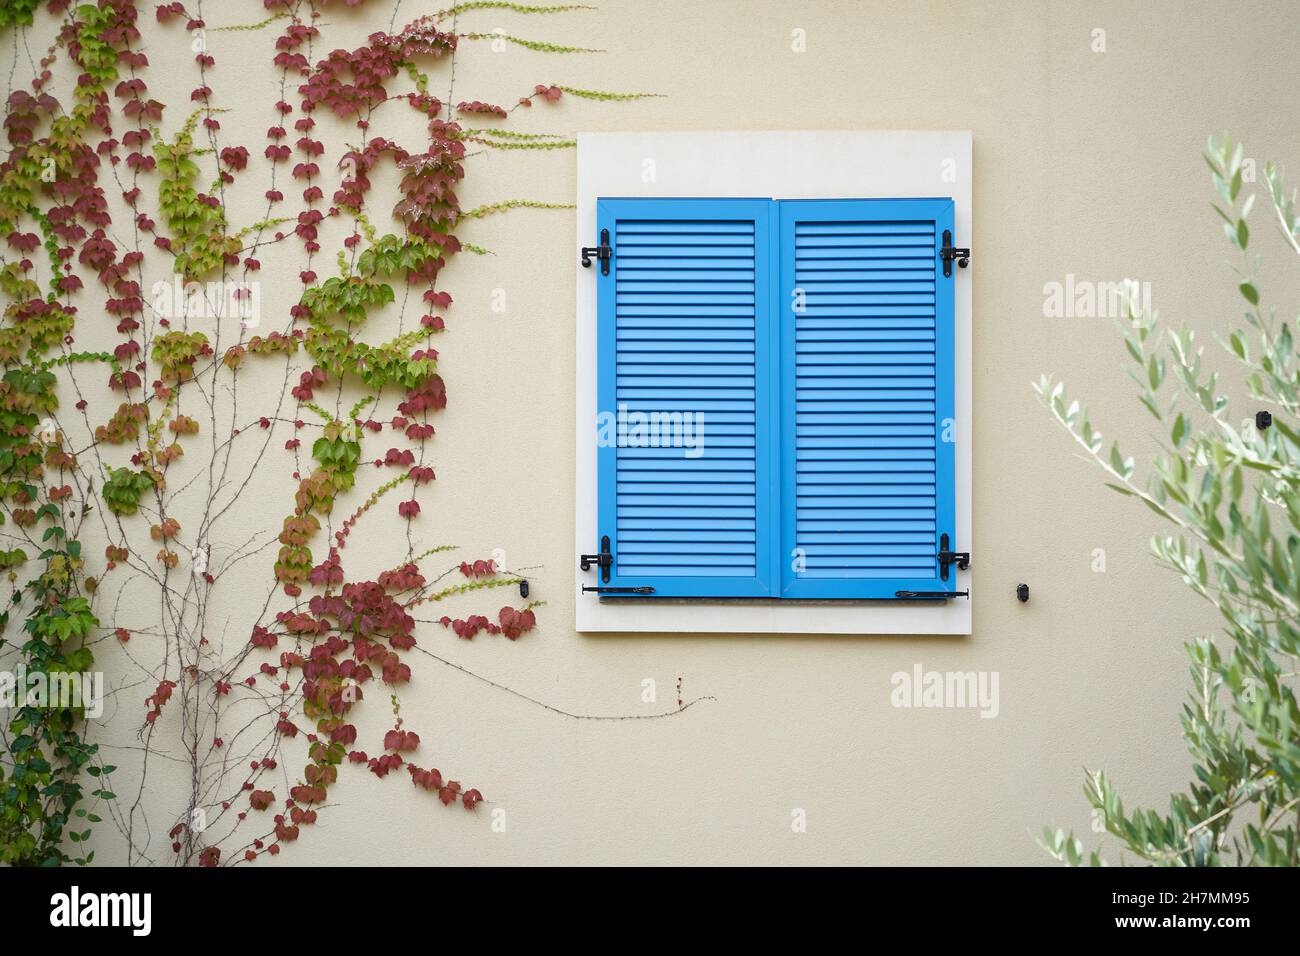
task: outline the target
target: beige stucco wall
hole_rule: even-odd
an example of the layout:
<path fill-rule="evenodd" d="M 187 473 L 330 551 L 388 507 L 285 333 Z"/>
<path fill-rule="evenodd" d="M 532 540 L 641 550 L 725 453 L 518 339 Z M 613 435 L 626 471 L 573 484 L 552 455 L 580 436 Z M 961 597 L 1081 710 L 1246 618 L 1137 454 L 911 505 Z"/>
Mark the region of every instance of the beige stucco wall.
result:
<path fill-rule="evenodd" d="M 425 545 L 460 542 L 473 557 L 504 549 L 511 567 L 529 567 L 541 625 L 523 640 L 462 642 L 435 626 L 419 630 L 421 644 L 493 681 L 569 713 L 638 716 L 673 710 L 680 676 L 685 699 L 706 698 L 675 717 L 603 722 L 564 717 L 425 658 L 411 659 L 417 676 L 401 696 L 407 725 L 421 733 L 423 758 L 488 796 L 476 814 L 444 809 L 407 783 L 344 768 L 319 825 L 279 858 L 285 864 L 651 863 L 1043 863 L 1027 832 L 1050 822 L 1089 831 L 1089 812 L 1080 792 L 1083 767 L 1106 767 L 1133 805 L 1163 801 L 1190 776 L 1177 721 L 1187 682 L 1182 642 L 1214 629 L 1214 617 L 1146 554 L 1155 516 L 1107 490 L 1037 403 L 1029 385 L 1042 372 L 1059 372 L 1094 409 L 1094 423 L 1139 450 L 1153 430 L 1125 373 L 1123 347 L 1111 320 L 1044 317 L 1044 284 L 1065 279 L 1148 281 L 1160 313 L 1209 335 L 1238 309 L 1200 152 L 1208 134 L 1231 128 L 1257 162 L 1300 159 L 1292 99 L 1297 8 L 1289 3 L 846 2 L 842 0 L 601 0 L 598 11 L 539 18 L 480 11 L 472 25 L 608 51 L 561 58 L 517 49 L 457 58 L 454 98 L 509 102 L 539 82 L 664 93 L 664 98 L 622 105 L 536 105 L 525 129 L 972 129 L 974 137 L 975 236 L 974 634 L 970 637 L 582 636 L 573 630 L 574 326 L 573 213 L 521 211 L 481 221 L 465 237 L 495 251 L 488 261 L 461 256 L 443 276 L 456 301 L 438 347 L 451 401 L 428 452 L 439 476 L 416 530 Z M 466 206 L 507 198 L 572 201 L 573 154 L 499 153 L 476 158 L 461 199 Z M 269 32 L 210 34 L 219 84 L 237 70 L 241 98 L 231 119 L 258 153 L 274 94 Z M 921 664 L 926 670 L 998 672 L 1000 713 L 893 708 L 890 675 Z M 331 4 L 321 26 L 328 46 L 347 45 L 389 23 L 391 5 L 374 1 L 358 12 Z M 280 466 L 244 520 L 247 533 L 277 527 L 293 487 Z M 284 309 L 297 284 L 290 272 L 279 287 L 265 274 L 264 306 Z M 145 800 L 167 801 L 186 774 L 163 768 Z M 361 726 L 382 734 L 389 710 L 375 691 Z M 122 858 L 118 835 L 105 825 L 95 836 L 105 861 Z M 185 71 L 186 52 L 153 43 L 153 61 Z M 209 23 L 234 22 L 225 4 L 207 4 Z M 506 810 L 506 833 L 493 832 L 489 808 Z M 643 679 L 657 681 L 658 703 L 642 702 Z M 134 709 L 148 689 L 131 685 L 122 706 Z M 237 618 L 242 594 L 214 595 Z M 193 85 L 189 73 L 167 97 L 179 103 Z M 491 312 L 493 289 L 506 291 L 507 312 Z M 794 810 L 806 811 L 807 832 L 791 832 Z M 806 31 L 806 52 L 792 51 L 793 30 Z M 1033 588 L 1027 606 L 1014 599 L 1020 581 Z M 1105 53 L 1092 52 L 1096 28 L 1105 30 Z M 402 2 L 398 22 L 425 11 Z M 1105 549 L 1105 572 L 1094 572 L 1095 549 Z"/>

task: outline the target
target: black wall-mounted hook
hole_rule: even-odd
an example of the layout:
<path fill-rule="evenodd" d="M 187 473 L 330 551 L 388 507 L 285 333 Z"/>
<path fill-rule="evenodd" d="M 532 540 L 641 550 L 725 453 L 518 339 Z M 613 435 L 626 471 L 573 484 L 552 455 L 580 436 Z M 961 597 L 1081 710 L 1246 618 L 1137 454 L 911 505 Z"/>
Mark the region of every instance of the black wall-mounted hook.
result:
<path fill-rule="evenodd" d="M 1269 428 L 1273 422 L 1273 418 L 1270 412 L 1266 410 L 1259 410 L 1255 416 L 1255 425 L 1258 430 L 1263 431 Z"/>
<path fill-rule="evenodd" d="M 581 263 L 584 268 L 589 268 L 592 263 L 591 255 L 595 255 L 600 262 L 602 275 L 609 275 L 610 263 L 612 256 L 612 248 L 609 241 L 609 229 L 602 229 L 600 233 L 600 245 L 596 247 L 581 247 Z"/>
<path fill-rule="evenodd" d="M 1022 603 L 1027 603 L 1029 600 L 1029 594 L 1030 592 L 1029 585 L 1025 583 L 1019 583 L 1016 589 L 1016 595 L 1018 600 Z"/>

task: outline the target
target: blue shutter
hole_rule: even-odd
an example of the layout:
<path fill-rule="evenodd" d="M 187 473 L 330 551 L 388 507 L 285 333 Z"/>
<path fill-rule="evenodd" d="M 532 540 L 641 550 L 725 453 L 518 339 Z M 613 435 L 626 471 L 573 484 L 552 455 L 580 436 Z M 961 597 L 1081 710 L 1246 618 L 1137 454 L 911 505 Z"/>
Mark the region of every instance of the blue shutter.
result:
<path fill-rule="evenodd" d="M 598 488 L 599 536 L 609 538 L 614 561 L 609 580 L 594 582 L 609 588 L 652 587 L 656 597 L 774 597 L 778 546 L 776 429 L 779 418 L 772 278 L 774 204 L 766 200 L 604 199 L 598 201 L 598 230 L 608 229 L 614 252 L 609 275 L 598 275 Z"/>
<path fill-rule="evenodd" d="M 943 534 L 954 551 L 963 543 L 953 540 L 955 501 L 954 436 L 954 279 L 943 277 L 939 256 L 943 230 L 953 228 L 953 202 L 948 199 L 782 201 L 779 205 L 780 280 L 782 597 L 792 598 L 894 598 L 897 591 L 954 591 L 956 569 L 942 581 L 937 557 Z"/>

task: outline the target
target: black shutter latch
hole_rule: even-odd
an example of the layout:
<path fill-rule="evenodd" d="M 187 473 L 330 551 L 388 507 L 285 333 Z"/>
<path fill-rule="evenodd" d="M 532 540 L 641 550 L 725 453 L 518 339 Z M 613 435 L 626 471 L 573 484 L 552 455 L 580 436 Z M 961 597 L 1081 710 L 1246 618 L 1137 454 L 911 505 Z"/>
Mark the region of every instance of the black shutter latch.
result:
<path fill-rule="evenodd" d="M 960 570 L 968 570 L 970 565 L 970 552 L 957 552 L 949 550 L 950 539 L 948 534 L 941 534 L 940 539 L 940 549 L 937 555 L 941 580 L 947 581 L 949 576 L 949 565 L 955 565 Z"/>
<path fill-rule="evenodd" d="M 968 267 L 972 251 L 968 248 L 953 247 L 951 230 L 943 230 L 943 245 L 940 252 L 940 256 L 942 261 L 943 275 L 949 278 L 952 274 L 952 263 L 955 258 L 959 267 L 964 268 Z"/>
<path fill-rule="evenodd" d="M 895 592 L 895 598 L 902 600 L 931 601 L 944 601 L 960 597 L 969 598 L 969 590 L 948 592 L 944 591 L 922 591 L 900 590 Z"/>
<path fill-rule="evenodd" d="M 607 584 L 610 580 L 613 558 L 609 536 L 602 536 L 599 554 L 580 554 L 580 569 L 588 572 L 594 564 L 600 568 L 602 582 Z"/>
<path fill-rule="evenodd" d="M 582 247 L 581 252 L 581 263 L 584 268 L 589 268 L 592 263 L 591 255 L 595 255 L 600 263 L 602 275 L 609 275 L 610 263 L 612 256 L 612 248 L 609 241 L 609 229 L 602 229 L 600 233 L 600 245 L 596 247 Z"/>

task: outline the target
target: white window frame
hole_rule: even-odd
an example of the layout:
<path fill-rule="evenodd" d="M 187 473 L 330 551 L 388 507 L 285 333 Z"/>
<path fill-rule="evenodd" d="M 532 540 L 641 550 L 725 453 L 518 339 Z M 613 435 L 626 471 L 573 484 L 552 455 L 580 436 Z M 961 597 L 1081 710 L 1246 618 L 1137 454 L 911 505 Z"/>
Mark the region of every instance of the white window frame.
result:
<path fill-rule="evenodd" d="M 955 204 L 955 246 L 972 247 L 972 137 L 969 131 L 767 131 L 763 132 L 580 133 L 577 151 L 577 245 L 595 246 L 596 202 L 600 197 L 877 198 L 951 197 Z M 739 633 L 969 635 L 971 631 L 974 571 L 958 571 L 958 590 L 971 588 L 971 599 L 954 598 L 944 603 L 764 601 L 685 599 L 602 599 L 581 587 L 600 583 L 597 573 L 578 570 L 576 554 L 598 551 L 596 420 L 597 413 L 596 266 L 583 270 L 574 251 L 577 289 L 575 587 L 576 631 L 587 633 Z M 955 286 L 956 350 L 956 520 L 954 550 L 973 552 L 971 511 L 972 359 L 972 278 L 980 259 L 973 255 L 971 269 L 958 270 Z"/>

